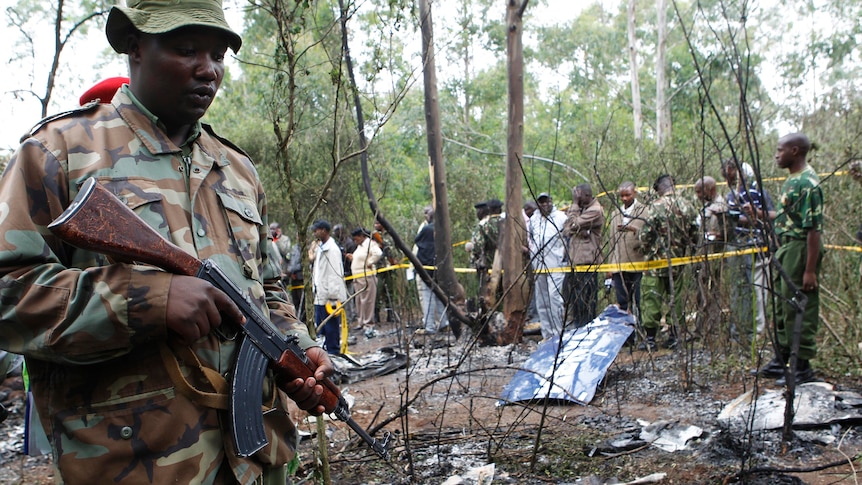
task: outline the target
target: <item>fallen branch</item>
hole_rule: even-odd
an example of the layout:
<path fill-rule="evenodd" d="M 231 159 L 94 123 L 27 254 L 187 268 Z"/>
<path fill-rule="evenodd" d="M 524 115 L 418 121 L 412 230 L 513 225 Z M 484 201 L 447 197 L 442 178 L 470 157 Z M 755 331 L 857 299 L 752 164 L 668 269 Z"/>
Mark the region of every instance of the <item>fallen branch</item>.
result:
<path fill-rule="evenodd" d="M 758 467 L 738 472 L 723 479 L 722 484 L 724 485 L 737 482 L 753 475 L 764 474 L 780 473 L 784 474 L 789 473 L 809 473 L 821 471 L 831 468 L 836 468 L 844 465 L 848 465 L 852 467 L 852 463 L 862 457 L 862 454 L 858 454 L 851 459 L 846 459 L 812 467 L 792 467 L 788 468 L 772 467 Z"/>
<path fill-rule="evenodd" d="M 837 333 L 829 322 L 821 314 L 821 321 L 828 330 L 832 336 L 843 350 L 848 357 L 858 363 L 862 362 L 859 357 L 857 353 L 852 352 L 846 345 L 844 341 Z"/>

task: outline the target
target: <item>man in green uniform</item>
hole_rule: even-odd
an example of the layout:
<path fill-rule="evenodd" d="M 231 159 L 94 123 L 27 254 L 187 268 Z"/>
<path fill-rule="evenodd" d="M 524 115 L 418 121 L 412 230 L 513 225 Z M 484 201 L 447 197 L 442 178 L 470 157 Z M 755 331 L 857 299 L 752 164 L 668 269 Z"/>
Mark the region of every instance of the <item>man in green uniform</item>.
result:
<path fill-rule="evenodd" d="M 786 282 L 776 270 L 774 277 L 774 289 L 779 298 L 775 309 L 776 357 L 759 371 L 766 377 L 780 377 L 777 384 L 784 385 L 784 368 L 789 363 L 797 310 L 795 295 L 798 290 L 804 292 L 808 300 L 803 312 L 795 379 L 797 384 L 814 380 L 814 373 L 809 361 L 816 356 L 816 336 L 819 325 L 819 276 L 823 251 L 821 236 L 823 225 L 823 196 L 818 175 L 805 160 L 812 144 L 802 132 L 783 136 L 779 141 L 774 158 L 778 167 L 788 170 L 789 174 L 782 188 L 775 223 L 775 231 L 780 244 L 775 257 L 793 284 Z"/>
<path fill-rule="evenodd" d="M 484 202 L 487 211 L 485 217 L 481 219 L 475 228 L 471 237 L 471 252 L 470 263 L 477 271 L 479 286 L 479 307 L 482 312 L 490 311 L 489 303 L 496 300 L 497 289 L 490 288 L 492 279 L 489 273 L 493 265 L 497 250 L 502 217 L 502 209 L 503 203 L 498 199 L 491 199 Z"/>
<path fill-rule="evenodd" d="M 689 202 L 676 194 L 672 177 L 665 174 L 657 179 L 652 187 L 659 197 L 649 205 L 644 226 L 640 229 L 639 236 L 646 261 L 666 261 L 670 258 L 686 256 L 694 246 L 697 236 L 696 213 Z M 674 348 L 677 343 L 677 331 L 684 321 L 683 267 L 666 267 L 647 271 L 642 279 L 641 285 L 642 299 L 641 311 L 642 325 L 648 338 L 639 345 L 640 350 L 657 350 L 656 338 L 660 325 L 663 304 L 670 303 L 670 312 L 668 320 L 670 331 L 668 338 L 664 344 L 665 348 Z"/>
<path fill-rule="evenodd" d="M 267 201 L 255 168 L 248 156 L 199 121 L 213 101 L 224 75 L 226 49 L 239 50 L 242 39 L 226 23 L 220 0 L 130 0 L 127 7 L 113 6 L 106 23 L 107 38 L 114 50 L 128 56 L 130 79 L 108 104 L 93 103 L 41 122 L 22 142 L 0 180 L 0 279 L 0 348 L 25 355 L 36 406 L 51 445 L 58 481 L 68 485 L 102 483 L 252 484 L 286 483 L 286 464 L 293 459 L 298 436 L 286 408 L 285 391 L 304 409 L 317 413 L 329 410 L 318 404 L 324 388 L 316 381 L 333 372 L 332 364 L 296 318 L 269 259 Z M 238 457 L 231 438 L 230 419 L 218 399 L 198 399 L 205 394 L 227 397 L 218 390 L 217 377 L 230 375 L 239 346 L 234 325 L 242 322 L 240 310 L 225 294 L 201 279 L 168 273 L 146 265 L 111 262 L 101 254 L 77 249 L 57 239 L 46 227 L 68 207 L 83 182 L 90 177 L 119 197 L 152 228 L 197 259 L 212 259 L 274 325 L 297 336 L 313 364 L 315 377 L 277 383 L 271 375 L 263 382 L 267 446 L 250 457 Z"/>

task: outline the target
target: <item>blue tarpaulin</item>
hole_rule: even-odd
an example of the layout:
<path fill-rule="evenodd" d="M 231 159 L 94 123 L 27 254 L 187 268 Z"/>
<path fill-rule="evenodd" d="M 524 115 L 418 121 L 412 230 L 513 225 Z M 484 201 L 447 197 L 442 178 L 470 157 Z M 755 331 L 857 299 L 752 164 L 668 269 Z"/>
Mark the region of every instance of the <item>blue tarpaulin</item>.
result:
<path fill-rule="evenodd" d="M 541 343 L 504 389 L 497 405 L 548 398 L 554 400 L 565 400 L 586 405 L 593 399 L 597 387 L 624 344 L 634 330 L 635 318 L 611 304 L 595 319 L 583 327 L 565 332 L 561 338 L 553 338 Z"/>

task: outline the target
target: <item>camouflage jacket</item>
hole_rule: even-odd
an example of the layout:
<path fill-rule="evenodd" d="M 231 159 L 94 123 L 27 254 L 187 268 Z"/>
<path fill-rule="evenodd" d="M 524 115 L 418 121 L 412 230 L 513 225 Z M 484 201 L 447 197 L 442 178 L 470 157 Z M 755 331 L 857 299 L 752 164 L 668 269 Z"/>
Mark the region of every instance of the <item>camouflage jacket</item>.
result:
<path fill-rule="evenodd" d="M 690 253 L 697 240 L 698 232 L 696 221 L 696 212 L 688 201 L 672 192 L 652 202 L 648 207 L 645 222 L 639 233 L 639 237 L 646 261 L 665 260 L 669 257 L 682 257 Z M 667 268 L 655 270 L 654 274 L 663 275 L 668 274 Z"/>
<path fill-rule="evenodd" d="M 776 234 L 784 238 L 797 239 L 805 239 L 809 231 L 823 232 L 823 196 L 819 178 L 814 170 L 808 164 L 802 171 L 788 176 L 782 188 L 779 204 L 777 217 L 774 224 Z"/>
<path fill-rule="evenodd" d="M 171 339 L 165 323 L 167 296 L 173 275 L 149 266 L 111 263 L 102 255 L 74 248 L 60 241 L 45 227 L 68 206 L 84 180 L 91 176 L 114 193 L 159 233 L 195 257 L 213 259 L 275 324 L 300 335 L 303 347 L 315 345 L 297 319 L 268 261 L 267 203 L 254 166 L 246 156 L 199 123 L 184 147 L 178 147 L 165 136 L 154 117 L 134 101 L 125 87 L 115 97 L 112 104 L 91 105 L 39 125 L 14 154 L 0 182 L 0 204 L 3 214 L 0 241 L 0 348 L 25 355 L 38 414 L 51 443 L 54 462 L 66 484 L 117 483 L 212 483 L 220 470 L 232 469 L 238 483 L 251 484 L 265 467 L 286 464 L 294 454 L 296 431 L 286 411 L 285 396 L 275 389 L 272 377 L 264 383 L 264 403 L 275 409 L 264 417 L 269 444 L 249 459 L 235 456 L 226 412 L 199 405 L 176 388 L 167 371 L 174 359 L 164 344 Z M 239 343 L 227 325 L 196 342 L 191 349 L 203 365 L 228 376 Z M 190 357 L 178 365 L 190 384 L 201 391 L 214 391 Z"/>
<path fill-rule="evenodd" d="M 501 223 L 501 214 L 492 214 L 481 220 L 474 229 L 471 238 L 472 246 L 470 261 L 471 266 L 478 269 L 487 269 L 491 267 L 494 259 L 494 255 L 497 249 Z"/>

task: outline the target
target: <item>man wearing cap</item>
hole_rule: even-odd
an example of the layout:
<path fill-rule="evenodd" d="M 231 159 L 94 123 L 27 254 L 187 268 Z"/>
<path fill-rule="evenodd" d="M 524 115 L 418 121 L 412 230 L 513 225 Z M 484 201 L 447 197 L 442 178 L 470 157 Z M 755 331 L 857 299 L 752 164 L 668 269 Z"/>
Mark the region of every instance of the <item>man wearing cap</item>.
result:
<path fill-rule="evenodd" d="M 286 465 L 293 458 L 297 437 L 280 387 L 303 408 L 315 413 L 331 411 L 318 403 L 324 388 L 316 381 L 333 372 L 331 361 L 297 320 L 269 262 L 267 201 L 254 165 L 244 153 L 200 123 L 223 79 L 225 51 L 240 49 L 241 39 L 226 23 L 220 0 L 130 0 L 128 7 L 113 7 L 106 23 L 108 41 L 117 52 L 128 55 L 130 79 L 108 103 L 89 103 L 81 109 L 40 122 L 22 142 L 0 181 L 0 205 L 4 218 L 0 231 L 0 313 L 0 348 L 26 356 L 35 404 L 51 445 L 59 482 L 67 485 L 104 483 L 286 483 Z M 313 378 L 277 382 L 269 376 L 263 384 L 267 446 L 248 458 L 236 455 L 219 375 L 230 379 L 238 344 L 236 325 L 242 322 L 242 313 L 226 295 L 201 279 L 168 273 L 146 265 L 113 262 L 99 254 L 74 248 L 55 237 L 46 227 L 69 206 L 83 182 L 91 177 L 119 197 L 152 228 L 197 259 L 212 259 L 266 317 L 298 338 L 315 369 Z"/>
<path fill-rule="evenodd" d="M 318 243 L 314 249 L 314 257 L 312 265 L 312 275 L 314 314 L 314 323 L 318 326 L 330 315 L 326 308 L 328 303 L 332 310 L 344 303 L 348 296 L 344 278 L 344 267 L 342 253 L 337 241 L 331 235 L 332 227 L 328 221 L 323 219 L 314 221 L 311 227 L 314 236 Z M 329 353 L 340 353 L 340 322 L 335 318 L 330 318 L 321 331 L 324 337 L 323 348 Z"/>
<path fill-rule="evenodd" d="M 480 237 L 481 251 L 475 258 L 477 272 L 480 278 L 479 294 L 480 298 L 480 308 L 484 311 L 490 311 L 489 305 L 493 301 L 497 301 L 502 294 L 502 289 L 499 284 L 500 278 L 488 273 L 493 267 L 497 253 L 503 216 L 502 212 L 503 202 L 498 199 L 491 199 L 487 201 L 488 215 L 480 226 Z M 477 252 L 474 247 L 474 255 Z"/>
<path fill-rule="evenodd" d="M 565 256 L 566 248 L 562 233 L 566 220 L 566 214 L 555 208 L 551 196 L 544 192 L 537 197 L 538 213 L 531 216 L 528 231 L 528 241 L 531 264 L 535 274 L 535 288 L 534 295 L 538 316 L 540 320 L 543 339 L 555 338 L 562 333 L 564 304 L 562 293 L 566 270 Z"/>

